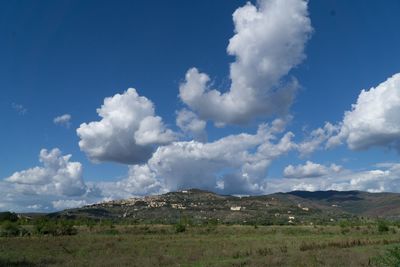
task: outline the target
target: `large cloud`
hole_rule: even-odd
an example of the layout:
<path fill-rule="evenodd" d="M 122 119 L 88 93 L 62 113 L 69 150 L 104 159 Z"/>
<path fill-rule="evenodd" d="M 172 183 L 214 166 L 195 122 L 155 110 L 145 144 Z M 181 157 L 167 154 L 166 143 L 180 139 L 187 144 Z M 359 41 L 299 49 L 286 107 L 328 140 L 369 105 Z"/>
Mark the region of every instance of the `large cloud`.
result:
<path fill-rule="evenodd" d="M 132 192 L 144 194 L 187 188 L 201 188 L 228 193 L 259 193 L 263 191 L 268 167 L 274 159 L 292 150 L 296 147 L 292 141 L 293 133 L 282 134 L 281 138 L 277 138 L 277 134 L 281 134 L 282 128 L 282 120 L 275 120 L 272 126 L 261 125 L 256 134 L 243 134 L 231 135 L 209 143 L 203 143 L 196 141 L 186 141 L 174 142 L 168 145 L 160 146 L 145 165 L 130 167 L 129 177 L 115 185 L 107 185 L 116 191 L 115 186 L 123 190 L 128 189 Z"/>
<path fill-rule="evenodd" d="M 4 180 L 18 185 L 20 189 L 32 194 L 58 194 L 66 196 L 78 196 L 84 194 L 86 191 L 86 186 L 82 179 L 82 165 L 78 162 L 70 162 L 71 155 L 65 155 L 64 157 L 59 149 L 55 148 L 50 151 L 50 152 L 43 148 L 40 152 L 39 159 L 43 164 L 43 167 L 36 167 L 14 173 L 9 177 Z"/>
<path fill-rule="evenodd" d="M 394 75 L 376 87 L 369 90 L 362 90 L 355 105 L 352 105 L 352 110 L 345 113 L 339 134 L 330 138 L 328 144 L 330 146 L 339 144 L 345 140 L 350 149 L 357 150 L 366 149 L 375 146 L 393 147 L 400 150 L 400 73 Z"/>
<path fill-rule="evenodd" d="M 282 85 L 281 80 L 291 69 L 297 65 L 305 58 L 304 51 L 305 43 L 309 39 L 312 29 L 307 9 L 307 1 L 301 0 L 262 0 L 257 7 L 249 3 L 234 12 L 233 17 L 235 28 L 235 34 L 230 40 L 227 50 L 229 54 L 235 56 L 236 60 L 230 66 L 231 87 L 228 92 L 223 93 L 217 90 L 212 90 L 209 86 L 210 79 L 208 75 L 200 72 L 195 68 L 188 70 L 185 80 L 180 87 L 180 97 L 182 101 L 199 114 L 200 118 L 214 120 L 218 126 L 228 123 L 238 124 L 247 122 L 259 115 L 264 116 L 286 112 L 293 100 L 297 85 L 296 80 Z"/>
<path fill-rule="evenodd" d="M 175 139 L 175 135 L 171 130 L 167 129 L 159 116 L 155 116 L 155 112 L 153 103 L 145 97 L 139 96 L 135 89 L 131 88 L 122 94 L 117 94 L 112 97 L 105 98 L 104 104 L 96 111 L 102 119 L 99 121 L 81 124 L 77 131 L 77 133 L 80 138 L 79 146 L 87 155 L 92 161 L 110 161 L 129 164 L 133 164 L 144 163 L 150 158 L 155 146 L 168 143 Z"/>
<path fill-rule="evenodd" d="M 25 170 L 19 171 L 0 181 L 0 210 L 27 211 L 43 211 L 48 212 L 60 209 L 68 208 L 96 202 L 100 201 L 104 199 L 103 192 L 94 184 L 89 185 L 84 182 L 83 177 L 83 168 L 81 163 L 71 161 L 71 155 L 64 155 L 57 147 L 49 151 L 45 149 L 40 150 L 39 159 L 42 165 Z"/>

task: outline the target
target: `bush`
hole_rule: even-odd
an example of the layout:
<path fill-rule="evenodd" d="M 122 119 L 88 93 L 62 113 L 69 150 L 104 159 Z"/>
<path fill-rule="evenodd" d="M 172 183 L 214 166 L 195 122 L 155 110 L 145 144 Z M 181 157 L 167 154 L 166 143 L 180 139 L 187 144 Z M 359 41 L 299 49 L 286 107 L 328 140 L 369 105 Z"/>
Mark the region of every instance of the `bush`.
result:
<path fill-rule="evenodd" d="M 0 236 L 3 237 L 12 237 L 28 235 L 28 232 L 23 228 L 16 223 L 14 222 L 9 221 L 5 221 L 1 226 L 0 231 Z"/>
<path fill-rule="evenodd" d="M 51 235 L 56 236 L 69 235 L 73 235 L 77 234 L 77 230 L 74 227 L 73 222 L 65 221 L 67 220 L 57 221 L 52 221 L 45 219 L 43 219 L 36 222 L 35 227 L 36 233 L 39 235 Z"/>
<path fill-rule="evenodd" d="M 186 225 L 184 223 L 180 222 L 176 224 L 175 227 L 175 232 L 177 233 L 181 233 L 186 231 Z"/>
<path fill-rule="evenodd" d="M 386 222 L 382 221 L 379 221 L 378 224 L 378 230 L 380 233 L 387 232 L 389 231 L 389 227 Z"/>
<path fill-rule="evenodd" d="M 77 230 L 74 226 L 73 222 L 65 221 L 61 221 L 58 225 L 58 231 L 59 235 L 73 235 L 77 234 Z"/>
<path fill-rule="evenodd" d="M 18 215 L 14 213 L 10 212 L 0 212 L 0 222 L 5 221 L 16 222 L 18 219 Z"/>
<path fill-rule="evenodd" d="M 349 222 L 346 220 L 342 220 L 339 222 L 339 226 L 342 228 L 347 228 L 349 226 Z"/>
<path fill-rule="evenodd" d="M 207 225 L 210 226 L 217 226 L 219 223 L 218 219 L 214 218 L 209 219 L 207 221 Z"/>

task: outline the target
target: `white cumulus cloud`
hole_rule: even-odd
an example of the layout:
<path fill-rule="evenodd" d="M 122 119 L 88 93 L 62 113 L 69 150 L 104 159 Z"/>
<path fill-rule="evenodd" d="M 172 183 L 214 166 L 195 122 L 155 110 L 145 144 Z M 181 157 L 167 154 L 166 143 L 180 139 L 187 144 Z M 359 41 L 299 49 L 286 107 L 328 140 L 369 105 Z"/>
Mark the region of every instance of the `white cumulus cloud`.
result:
<path fill-rule="evenodd" d="M 103 193 L 96 183 L 92 183 L 86 184 L 83 179 L 83 168 L 81 163 L 71 161 L 71 155 L 64 155 L 57 147 L 51 150 L 41 149 L 39 159 L 43 165 L 16 172 L 10 176 L 0 181 L 0 205 L 0 210 L 9 210 L 19 212 L 25 212 L 30 210 L 47 212 L 80 206 L 104 200 Z"/>
<path fill-rule="evenodd" d="M 230 40 L 227 50 L 229 55 L 235 56 L 236 60 L 230 65 L 230 73 L 231 85 L 229 91 L 223 92 L 210 88 L 209 83 L 210 79 L 207 74 L 199 72 L 197 68 L 192 68 L 187 71 L 185 80 L 180 87 L 180 99 L 193 110 L 198 113 L 201 119 L 211 119 L 218 125 L 223 125 L 229 123 L 238 124 L 245 123 L 257 116 L 265 116 L 285 113 L 293 101 L 297 86 L 296 80 L 286 83 L 282 82 L 282 78 L 288 74 L 290 70 L 296 66 L 305 58 L 304 51 L 305 44 L 309 38 L 312 31 L 311 23 L 308 16 L 307 1 L 301 0 L 261 0 L 256 7 L 250 3 L 237 9 L 233 14 L 233 20 L 235 28 L 235 34 Z"/>
<path fill-rule="evenodd" d="M 86 186 L 82 178 L 82 165 L 78 162 L 70 162 L 71 155 L 65 155 L 64 157 L 58 147 L 49 151 L 43 148 L 40 152 L 39 159 L 43 166 L 41 167 L 36 167 L 14 173 L 9 177 L 4 180 L 14 184 L 19 188 L 17 189 L 33 194 L 58 194 L 66 196 L 76 196 L 83 195 L 86 191 Z"/>
<path fill-rule="evenodd" d="M 389 78 L 374 88 L 367 90 L 362 90 L 356 102 L 350 111 L 345 112 L 344 118 L 340 126 L 340 133 L 330 138 L 328 142 L 328 146 L 333 146 L 345 141 L 350 149 L 357 150 L 363 150 L 375 146 L 379 146 L 400 149 L 400 72 Z"/>
<path fill-rule="evenodd" d="M 154 104 L 147 97 L 139 96 L 135 89 L 131 88 L 122 94 L 117 94 L 112 97 L 108 97 L 104 99 L 104 103 L 97 111 L 98 115 L 103 119 L 88 123 L 84 123 L 77 129 L 77 133 L 80 138 L 79 145 L 89 158 L 95 162 L 108 161 L 130 164 L 137 164 L 146 162 L 151 156 L 156 145 L 167 144 L 176 138 L 174 133 L 170 130 L 166 128 L 159 116 L 155 116 Z"/>

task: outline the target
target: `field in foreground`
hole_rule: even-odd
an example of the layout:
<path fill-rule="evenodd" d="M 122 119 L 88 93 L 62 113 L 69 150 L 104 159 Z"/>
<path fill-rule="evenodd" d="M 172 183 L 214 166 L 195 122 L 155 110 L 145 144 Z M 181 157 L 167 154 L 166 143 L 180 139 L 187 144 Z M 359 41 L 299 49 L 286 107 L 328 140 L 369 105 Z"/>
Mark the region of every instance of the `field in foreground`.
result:
<path fill-rule="evenodd" d="M 0 266 L 185 266 L 374 266 L 374 257 L 381 254 L 386 250 L 400 244 L 400 235 L 397 228 L 391 228 L 389 232 L 382 233 L 373 227 L 363 226 L 355 227 L 323 226 L 222 226 L 188 227 L 185 232 L 177 233 L 172 226 L 164 225 L 136 225 L 120 226 L 96 226 L 90 229 L 80 225 L 77 236 L 39 236 L 4 238 L 0 238 Z"/>

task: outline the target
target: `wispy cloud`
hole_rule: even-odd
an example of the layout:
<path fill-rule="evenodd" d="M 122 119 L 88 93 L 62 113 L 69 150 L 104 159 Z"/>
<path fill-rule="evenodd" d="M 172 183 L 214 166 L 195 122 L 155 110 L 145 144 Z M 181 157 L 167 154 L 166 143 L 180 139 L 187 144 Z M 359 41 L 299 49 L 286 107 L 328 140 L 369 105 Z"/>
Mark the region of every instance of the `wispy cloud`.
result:
<path fill-rule="evenodd" d="M 67 128 L 69 128 L 71 125 L 71 120 L 72 116 L 69 114 L 63 114 L 63 115 L 55 117 L 53 120 L 54 124 L 63 126 Z"/>
<path fill-rule="evenodd" d="M 289 165 L 284 169 L 283 173 L 285 178 L 304 178 L 321 177 L 328 174 L 333 173 L 337 173 L 341 171 L 342 167 L 338 165 L 334 164 L 329 165 L 331 166 L 326 166 L 316 163 L 309 161 L 302 165 L 293 166 L 295 165 Z"/>
<path fill-rule="evenodd" d="M 28 111 L 27 108 L 25 108 L 22 104 L 12 103 L 12 107 L 17 113 L 21 115 L 25 115 Z"/>

